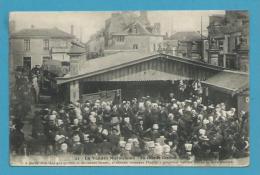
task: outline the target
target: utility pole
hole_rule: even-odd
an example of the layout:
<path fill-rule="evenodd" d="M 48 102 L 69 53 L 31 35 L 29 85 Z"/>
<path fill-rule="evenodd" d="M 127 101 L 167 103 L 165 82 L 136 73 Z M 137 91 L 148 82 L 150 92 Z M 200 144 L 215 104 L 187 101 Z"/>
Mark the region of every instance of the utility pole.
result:
<path fill-rule="evenodd" d="M 204 58 L 204 54 L 203 56 L 204 51 L 203 53 L 204 47 L 204 43 L 202 39 L 202 15 L 201 18 L 201 29 L 200 33 L 201 39 L 201 45 L 200 50 L 201 60 L 205 59 Z"/>
<path fill-rule="evenodd" d="M 201 38 L 201 42 L 202 40 L 202 15 L 201 18 L 201 32 L 200 30 Z"/>

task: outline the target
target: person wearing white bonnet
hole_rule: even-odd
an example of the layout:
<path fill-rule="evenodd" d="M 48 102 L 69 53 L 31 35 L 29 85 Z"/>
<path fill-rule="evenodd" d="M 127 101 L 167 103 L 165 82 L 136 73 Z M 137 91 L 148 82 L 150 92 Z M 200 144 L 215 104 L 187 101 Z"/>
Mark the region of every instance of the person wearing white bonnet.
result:
<path fill-rule="evenodd" d="M 153 130 L 158 130 L 159 129 L 159 125 L 157 124 L 153 124 L 153 128 L 152 126 Z"/>
<path fill-rule="evenodd" d="M 75 118 L 73 121 L 73 125 L 76 126 L 80 125 L 79 124 L 79 119 Z"/>
<path fill-rule="evenodd" d="M 202 121 L 203 119 L 203 115 L 201 114 L 198 115 L 198 120 Z"/>
<path fill-rule="evenodd" d="M 89 140 L 89 134 L 83 134 L 83 141 L 85 142 L 89 142 L 90 138 Z"/>
<path fill-rule="evenodd" d="M 209 122 L 209 124 L 213 124 L 214 122 L 214 117 L 213 116 L 209 116 L 208 118 Z"/>
<path fill-rule="evenodd" d="M 179 109 L 178 113 L 182 116 L 183 116 L 183 109 Z"/>
<path fill-rule="evenodd" d="M 95 118 L 97 115 L 97 113 L 93 111 L 92 112 L 91 110 L 90 115 L 93 115 Z"/>
<path fill-rule="evenodd" d="M 184 101 L 180 103 L 180 108 L 182 108 L 183 110 L 184 106 L 185 108 L 186 102 Z"/>
<path fill-rule="evenodd" d="M 122 140 L 119 141 L 119 145 L 121 148 L 125 148 L 126 144 L 126 141 Z"/>
<path fill-rule="evenodd" d="M 172 132 L 175 133 L 176 133 L 178 129 L 178 125 L 172 125 L 171 128 Z"/>
<path fill-rule="evenodd" d="M 209 124 L 209 120 L 207 119 L 203 119 L 203 125 L 206 126 Z"/>
<path fill-rule="evenodd" d="M 155 143 L 154 151 L 154 155 L 158 157 L 161 157 L 163 153 L 163 147 L 159 144 L 161 143 Z"/>
<path fill-rule="evenodd" d="M 222 110 L 226 110 L 226 106 L 225 103 L 220 103 L 220 106 Z"/>
<path fill-rule="evenodd" d="M 49 114 L 49 124 L 51 125 L 55 125 L 56 121 L 56 115 L 51 114 L 50 116 Z"/>
<path fill-rule="evenodd" d="M 104 130 L 100 133 L 103 134 L 101 135 L 108 136 L 108 134 L 109 134 L 107 129 L 102 129 Z"/>
<path fill-rule="evenodd" d="M 88 114 L 90 113 L 90 109 L 87 105 L 84 109 L 84 111 L 87 115 Z"/>
<path fill-rule="evenodd" d="M 228 118 L 232 118 L 234 114 L 232 111 L 226 111 L 226 117 Z"/>
<path fill-rule="evenodd" d="M 202 136 L 206 134 L 206 130 L 204 129 L 199 129 L 199 135 Z"/>
<path fill-rule="evenodd" d="M 54 109 L 52 112 L 53 115 L 57 115 L 58 114 Z"/>
<path fill-rule="evenodd" d="M 160 139 L 158 140 L 160 145 L 162 146 L 165 145 L 165 141 L 166 139 L 164 135 L 162 135 L 158 138 Z"/>
<path fill-rule="evenodd" d="M 57 119 L 57 125 L 58 127 L 63 125 L 64 124 L 63 120 L 59 119 Z"/>
<path fill-rule="evenodd" d="M 130 118 L 129 117 L 125 117 L 124 120 L 125 123 L 130 123 Z"/>
<path fill-rule="evenodd" d="M 68 151 L 68 147 L 67 143 L 62 143 L 60 147 L 61 153 L 67 153 Z"/>
<path fill-rule="evenodd" d="M 172 106 L 172 109 L 178 109 L 178 106 L 175 102 Z"/>
<path fill-rule="evenodd" d="M 144 102 L 139 102 L 138 107 L 141 111 L 144 111 L 145 110 L 145 106 Z"/>
<path fill-rule="evenodd" d="M 165 144 L 163 147 L 163 153 L 165 154 L 169 154 L 170 153 L 170 149 L 171 149 L 169 145 Z"/>
<path fill-rule="evenodd" d="M 124 158 L 132 158 L 133 157 L 130 152 L 132 148 L 132 145 L 130 143 L 126 143 L 124 149 L 122 149 L 121 153 L 120 151 L 120 156 Z"/>
<path fill-rule="evenodd" d="M 191 110 L 193 109 L 189 106 L 187 106 L 185 110 L 189 112 L 193 111 Z"/>
<path fill-rule="evenodd" d="M 126 143 L 125 146 L 125 150 L 130 151 L 132 146 L 132 144 L 130 143 Z"/>
<path fill-rule="evenodd" d="M 96 117 L 94 115 L 90 115 L 89 118 L 90 122 L 92 123 L 96 123 Z"/>
<path fill-rule="evenodd" d="M 72 139 L 74 143 L 75 142 L 77 143 L 80 142 L 80 138 L 79 135 L 74 135 Z"/>
<path fill-rule="evenodd" d="M 174 118 L 174 114 L 173 113 L 169 113 L 168 115 L 168 119 L 171 120 L 175 119 Z"/>
<path fill-rule="evenodd" d="M 198 103 L 195 101 L 193 102 L 193 106 L 196 110 L 198 106 Z"/>
<path fill-rule="evenodd" d="M 77 114 L 76 117 L 79 121 L 81 123 L 83 119 L 83 116 L 81 114 Z"/>

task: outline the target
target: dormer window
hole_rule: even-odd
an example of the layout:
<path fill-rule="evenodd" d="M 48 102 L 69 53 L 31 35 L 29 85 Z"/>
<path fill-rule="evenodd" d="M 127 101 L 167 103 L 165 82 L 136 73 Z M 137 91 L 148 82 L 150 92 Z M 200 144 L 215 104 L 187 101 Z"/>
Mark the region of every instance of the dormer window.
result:
<path fill-rule="evenodd" d="M 137 26 L 135 24 L 133 28 L 133 33 L 138 33 Z"/>
<path fill-rule="evenodd" d="M 49 50 L 49 40 L 48 39 L 44 39 L 43 42 L 43 46 L 44 44 L 43 49 L 45 50 Z"/>

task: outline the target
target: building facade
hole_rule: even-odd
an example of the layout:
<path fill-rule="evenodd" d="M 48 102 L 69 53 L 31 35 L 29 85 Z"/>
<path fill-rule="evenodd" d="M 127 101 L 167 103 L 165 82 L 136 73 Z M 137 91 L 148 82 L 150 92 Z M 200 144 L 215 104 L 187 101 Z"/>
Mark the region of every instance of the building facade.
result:
<path fill-rule="evenodd" d="M 31 29 L 24 29 L 20 31 L 12 33 L 10 36 L 10 69 L 11 71 L 15 70 L 17 66 L 21 66 L 32 69 L 31 68 L 36 65 L 42 65 L 47 60 L 52 59 L 62 61 L 69 61 L 69 57 L 67 53 L 68 53 L 71 46 L 71 42 L 76 38 L 71 34 L 67 33 L 57 28 L 43 29 L 29 28 Z"/>
<path fill-rule="evenodd" d="M 127 51 L 131 50 L 134 51 L 138 51 L 147 53 L 156 52 L 160 48 L 163 41 L 163 37 L 160 33 L 160 23 L 156 23 L 151 25 L 148 19 L 147 12 L 141 11 L 139 17 L 136 13 L 130 12 L 124 12 L 112 13 L 110 18 L 106 20 L 105 24 L 105 28 L 100 31 L 95 35 L 90 40 L 87 44 L 88 49 L 89 53 L 94 54 L 96 51 L 95 55 L 102 56 L 106 55 L 106 53 L 115 53 L 119 51 Z M 101 54 L 104 53 L 104 55 Z"/>
<path fill-rule="evenodd" d="M 238 70 L 246 72 L 249 70 L 249 17 L 247 11 L 226 11 L 226 15 L 216 15 L 210 16 L 208 29 L 209 45 L 208 56 L 209 54 L 209 63 L 220 66 L 230 69 L 234 70 Z"/>
<path fill-rule="evenodd" d="M 188 58 L 192 60 L 202 61 L 203 59 L 203 50 L 204 42 L 206 39 L 206 37 L 201 35 L 199 32 L 190 31 L 186 31 L 184 32 L 177 32 L 170 36 L 168 40 L 169 40 L 176 43 L 176 46 L 175 55 Z"/>

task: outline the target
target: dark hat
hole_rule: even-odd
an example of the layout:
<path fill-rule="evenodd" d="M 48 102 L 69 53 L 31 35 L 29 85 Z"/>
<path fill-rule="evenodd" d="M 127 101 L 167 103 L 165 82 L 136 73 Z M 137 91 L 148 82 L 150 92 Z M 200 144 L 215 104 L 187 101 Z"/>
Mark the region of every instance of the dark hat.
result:
<path fill-rule="evenodd" d="M 113 127 L 112 130 L 113 131 L 119 132 L 118 131 L 118 129 Z"/>
<path fill-rule="evenodd" d="M 69 104 L 66 108 L 68 110 L 76 108 L 71 104 Z"/>
<path fill-rule="evenodd" d="M 22 129 L 24 125 L 24 123 L 22 122 L 16 122 L 15 124 L 15 128 L 18 129 Z"/>

